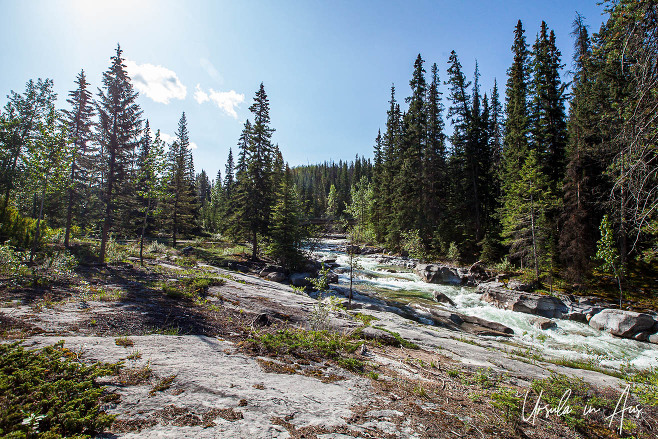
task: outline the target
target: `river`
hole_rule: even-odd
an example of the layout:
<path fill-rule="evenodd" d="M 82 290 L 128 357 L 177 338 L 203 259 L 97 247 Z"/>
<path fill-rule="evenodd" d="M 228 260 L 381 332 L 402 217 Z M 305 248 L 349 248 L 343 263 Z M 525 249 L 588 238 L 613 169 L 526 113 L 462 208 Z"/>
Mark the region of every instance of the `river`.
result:
<path fill-rule="evenodd" d="M 474 288 L 449 285 L 441 285 L 425 283 L 411 270 L 396 266 L 380 265 L 380 255 L 354 256 L 357 268 L 354 272 L 354 289 L 368 294 L 374 294 L 388 301 L 394 301 L 404 304 L 418 303 L 424 306 L 442 307 L 464 314 L 478 317 L 503 324 L 514 330 L 514 335 L 511 341 L 528 354 L 536 353 L 545 356 L 592 362 L 597 365 L 617 369 L 629 368 L 644 369 L 658 366 L 658 345 L 651 344 L 628 339 L 619 338 L 593 328 L 586 324 L 567 320 L 555 320 L 558 327 L 543 331 L 532 324 L 533 315 L 497 308 L 480 300 L 480 294 L 476 293 Z M 335 258 L 340 267 L 335 270 L 339 272 L 339 284 L 349 286 L 349 256 L 338 248 L 345 246 L 344 240 L 324 240 L 313 252 L 319 259 L 328 258 Z M 432 300 L 434 290 L 445 294 L 454 301 L 455 306 L 439 304 Z"/>

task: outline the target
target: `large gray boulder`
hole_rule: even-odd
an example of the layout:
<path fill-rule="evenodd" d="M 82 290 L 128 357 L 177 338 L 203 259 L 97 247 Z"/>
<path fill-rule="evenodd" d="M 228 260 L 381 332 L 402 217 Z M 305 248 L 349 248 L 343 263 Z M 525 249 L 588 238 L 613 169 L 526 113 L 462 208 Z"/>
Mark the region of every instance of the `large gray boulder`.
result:
<path fill-rule="evenodd" d="M 632 338 L 637 335 L 652 328 L 656 322 L 652 316 L 648 314 L 616 309 L 605 309 L 592 317 L 589 321 L 589 325 L 593 328 L 608 332 L 615 336 L 627 338 Z"/>
<path fill-rule="evenodd" d="M 312 285 L 312 283 L 306 279 L 312 277 L 311 273 L 307 272 L 300 273 L 294 273 L 289 276 L 290 283 L 296 287 L 307 287 Z"/>
<path fill-rule="evenodd" d="M 283 282 L 286 278 L 285 274 L 281 272 L 271 272 L 266 275 L 266 279 L 276 282 Z"/>
<path fill-rule="evenodd" d="M 467 279 L 464 279 L 456 268 L 438 264 L 417 264 L 414 270 L 425 282 L 439 284 L 443 283 L 454 284 L 460 284 L 465 283 Z"/>
<path fill-rule="evenodd" d="M 499 308 L 536 315 L 548 318 L 562 318 L 568 311 L 568 307 L 559 299 L 555 297 L 536 294 L 519 292 L 500 287 L 500 283 L 496 282 L 491 282 L 479 285 L 477 291 L 483 293 L 482 300 Z"/>

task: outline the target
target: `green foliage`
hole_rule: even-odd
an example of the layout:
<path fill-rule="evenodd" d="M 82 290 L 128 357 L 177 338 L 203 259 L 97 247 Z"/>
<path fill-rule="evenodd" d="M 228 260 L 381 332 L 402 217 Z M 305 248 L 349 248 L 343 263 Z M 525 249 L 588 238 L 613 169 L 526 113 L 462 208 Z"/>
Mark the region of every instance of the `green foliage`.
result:
<path fill-rule="evenodd" d="M 63 347 L 63 341 L 52 347 L 47 347 L 39 351 L 24 350 L 18 343 L 10 344 L 0 344 L 0 436 L 23 438 L 39 436 L 51 438 L 74 437 L 90 437 L 105 430 L 112 424 L 114 417 L 101 411 L 100 404 L 105 390 L 95 382 L 95 378 L 116 373 L 119 365 L 97 363 L 88 367 L 77 361 L 77 354 Z"/>
<path fill-rule="evenodd" d="M 255 348 L 271 354 L 290 355 L 300 358 L 315 360 L 325 358 L 337 360 L 340 365 L 348 369 L 361 371 L 363 367 L 361 363 L 348 357 L 354 353 L 361 343 L 351 341 L 346 337 L 333 332 L 313 330 L 309 331 L 298 329 L 285 329 L 271 333 L 255 334 L 250 341 Z"/>
<path fill-rule="evenodd" d="M 420 236 L 420 231 L 416 229 L 402 232 L 402 248 L 407 251 L 412 258 L 420 259 L 423 260 L 427 258 L 427 253 L 424 245 Z"/>
<path fill-rule="evenodd" d="M 294 268 L 301 264 L 303 257 L 300 248 L 305 235 L 305 231 L 301 223 L 301 208 L 297 188 L 293 185 L 291 170 L 287 166 L 278 192 L 278 200 L 275 204 L 272 213 L 272 223 L 270 236 L 271 240 L 269 247 L 269 254 L 282 265 L 287 268 Z"/>
<path fill-rule="evenodd" d="M 653 407 L 658 406 L 658 369 L 654 367 L 643 371 L 637 372 L 627 377 L 627 381 L 633 384 L 633 393 L 637 396 L 641 403 Z"/>
<path fill-rule="evenodd" d="M 507 387 L 501 387 L 491 394 L 491 405 L 501 411 L 507 422 L 518 422 L 520 416 L 521 398 L 515 390 Z"/>
<path fill-rule="evenodd" d="M 329 266 L 322 264 L 322 267 L 319 273 L 318 277 L 314 278 L 310 277 L 305 279 L 310 282 L 313 286 L 314 291 L 322 292 L 327 291 L 329 287 L 328 274 L 330 270 Z"/>
<path fill-rule="evenodd" d="M 454 263 L 458 263 L 460 256 L 459 251 L 455 242 L 451 242 L 447 252 L 446 255 L 447 258 Z"/>
<path fill-rule="evenodd" d="M 364 325 L 365 326 L 370 326 L 371 322 L 373 321 L 380 320 L 376 317 L 368 314 L 360 313 L 356 313 L 353 315 L 354 319 L 361 321 Z"/>
<path fill-rule="evenodd" d="M 24 254 L 15 250 L 11 247 L 7 245 L 0 245 L 0 274 L 3 276 L 18 277 L 27 275 L 29 271 L 25 263 L 26 259 Z"/>
<path fill-rule="evenodd" d="M 395 339 L 395 344 L 399 346 L 402 346 L 409 349 L 420 349 L 418 345 L 405 339 L 401 337 L 399 333 L 395 332 L 392 331 L 379 326 L 376 326 L 377 329 L 384 331 L 392 335 Z"/>
<path fill-rule="evenodd" d="M 23 248 L 28 248 L 36 233 L 36 220 L 22 216 L 14 206 L 7 206 L 6 210 L 0 213 L 1 217 L 0 226 L 0 241 L 5 242 L 16 247 Z"/>
<path fill-rule="evenodd" d="M 202 297 L 206 295 L 208 289 L 212 286 L 220 286 L 225 284 L 225 279 L 212 277 L 189 277 L 187 278 L 182 278 L 176 281 L 167 282 L 162 288 L 163 292 L 168 296 L 175 298 L 191 298 Z"/>

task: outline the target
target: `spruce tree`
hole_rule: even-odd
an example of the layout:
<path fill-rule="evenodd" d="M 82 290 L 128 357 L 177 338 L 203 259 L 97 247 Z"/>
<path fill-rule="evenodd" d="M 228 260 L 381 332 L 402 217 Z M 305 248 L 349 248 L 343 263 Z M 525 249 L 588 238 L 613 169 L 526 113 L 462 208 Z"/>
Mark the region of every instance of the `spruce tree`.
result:
<path fill-rule="evenodd" d="M 175 248 L 179 235 L 191 233 L 195 226 L 195 216 L 197 211 L 198 199 L 195 188 L 194 170 L 191 151 L 189 147 L 189 135 L 185 113 L 183 111 L 178 127 L 175 140 L 169 148 L 168 157 L 168 167 L 167 180 L 168 192 L 166 216 L 166 222 L 172 234 L 172 244 Z"/>
<path fill-rule="evenodd" d="M 99 117 L 99 140 L 101 144 L 102 163 L 105 173 L 103 195 L 105 206 L 104 219 L 102 228 L 100 253 L 99 258 L 101 262 L 105 261 L 106 246 L 115 218 L 115 211 L 117 199 L 122 195 L 121 190 L 125 185 L 128 172 L 132 165 L 131 161 L 132 155 L 139 141 L 139 135 L 141 131 L 141 110 L 136 102 L 138 94 L 134 90 L 123 64 L 122 51 L 118 45 L 115 54 L 111 59 L 110 68 L 103 75 L 103 88 L 99 90 L 97 106 L 97 110 Z"/>
<path fill-rule="evenodd" d="M 423 154 L 425 150 L 427 127 L 427 115 L 425 111 L 425 103 L 427 92 L 427 86 L 425 77 L 424 61 L 419 53 L 415 61 L 413 74 L 409 83 L 413 94 L 405 100 L 410 104 L 408 110 L 403 118 L 403 131 L 400 143 L 399 154 L 399 171 L 394 179 L 394 195 L 397 214 L 395 218 L 396 225 L 401 231 L 426 229 L 425 224 L 423 202 L 426 200 L 423 193 Z"/>
<path fill-rule="evenodd" d="M 71 110 L 64 111 L 68 127 L 68 131 L 72 147 L 72 151 L 68 187 L 67 208 L 64 245 L 69 248 L 70 235 L 74 212 L 82 201 L 90 195 L 89 190 L 96 171 L 97 148 L 94 144 L 92 131 L 94 110 L 91 92 L 89 91 L 84 70 L 82 70 L 76 79 L 77 89 L 70 92 L 67 101 L 71 106 Z"/>
<path fill-rule="evenodd" d="M 554 188 L 559 189 L 565 168 L 566 122 L 563 89 L 559 76 L 560 62 L 560 53 L 556 46 L 554 31 L 549 32 L 546 23 L 542 21 L 540 32 L 533 47 L 531 68 L 532 72 L 532 100 L 530 104 L 532 147 L 539 152 L 544 167 L 544 171 L 550 178 Z"/>
<path fill-rule="evenodd" d="M 532 267 L 534 272 L 536 282 L 540 280 L 541 272 L 550 257 L 549 248 L 547 241 L 550 235 L 550 222 L 546 216 L 555 203 L 555 199 L 551 191 L 550 180 L 544 175 L 535 150 L 531 150 L 528 154 L 520 173 L 519 179 L 508 185 L 508 197 L 515 199 L 517 203 L 505 210 L 503 218 L 503 234 L 506 244 L 510 246 L 510 252 L 511 256 Z"/>
<path fill-rule="evenodd" d="M 286 163 L 279 187 L 277 189 L 277 201 L 272 210 L 271 242 L 269 246 L 269 254 L 284 267 L 288 269 L 293 269 L 299 265 L 303 258 L 300 249 L 304 235 L 304 230 L 302 224 L 301 209 L 298 192 L 293 180 L 292 173 Z"/>
<path fill-rule="evenodd" d="M 262 82 L 254 98 L 254 102 L 249 108 L 254 117 L 254 124 L 245 124 L 245 128 L 241 137 L 237 179 L 236 183 L 237 209 L 235 213 L 237 217 L 240 231 L 250 239 L 252 244 L 252 260 L 258 260 L 258 235 L 267 236 L 270 224 L 270 216 L 273 203 L 274 188 L 273 183 L 273 169 L 275 158 L 275 150 L 271 142 L 271 137 L 274 130 L 270 127 L 269 102 Z"/>
<path fill-rule="evenodd" d="M 144 133 L 139 149 L 139 167 L 137 185 L 137 196 L 140 202 L 140 207 L 142 219 L 140 237 L 140 264 L 143 265 L 143 256 L 144 240 L 146 235 L 149 222 L 154 212 L 161 208 L 158 204 L 164 197 L 165 184 L 163 178 L 167 167 L 167 163 L 164 148 L 164 143 L 161 139 L 159 130 L 155 133 L 155 137 L 152 141 L 148 119 L 145 126 Z"/>
<path fill-rule="evenodd" d="M 522 196 L 518 189 L 518 183 L 524 178 L 523 169 L 529 156 L 529 150 L 528 137 L 530 128 L 529 123 L 528 102 L 529 54 L 521 21 L 519 19 L 514 32 L 514 42 L 512 48 L 514 56 L 513 64 L 508 70 L 505 111 L 506 115 L 503 148 L 503 159 L 501 181 L 502 197 L 501 220 L 508 236 L 507 242 L 509 243 L 510 224 L 516 223 L 511 216 L 522 200 L 518 198 Z M 516 244 L 512 250 L 512 256 L 519 256 L 522 264 L 524 257 L 530 249 L 521 247 L 528 244 L 528 240 L 515 240 Z"/>
<path fill-rule="evenodd" d="M 429 86 L 426 106 L 427 120 L 427 137 L 423 154 L 423 192 L 425 196 L 423 202 L 426 221 L 426 229 L 424 233 L 426 238 L 430 237 L 440 225 L 441 221 L 445 220 L 446 214 L 446 195 L 445 191 L 446 181 L 446 153 L 443 114 L 443 105 L 439 88 L 440 82 L 438 72 L 438 67 L 435 62 L 431 69 L 431 81 Z"/>

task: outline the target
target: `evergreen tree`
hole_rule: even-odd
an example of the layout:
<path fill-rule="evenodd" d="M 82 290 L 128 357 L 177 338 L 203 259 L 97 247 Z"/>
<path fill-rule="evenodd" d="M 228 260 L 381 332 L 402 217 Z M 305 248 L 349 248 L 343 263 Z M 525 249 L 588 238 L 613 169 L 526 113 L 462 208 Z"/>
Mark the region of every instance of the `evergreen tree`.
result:
<path fill-rule="evenodd" d="M 532 79 L 532 101 L 530 105 L 532 147 L 539 152 L 544 167 L 544 171 L 550 178 L 555 189 L 559 189 L 565 168 L 566 120 L 564 104 L 563 87 L 560 80 L 559 70 L 562 66 L 560 62 L 560 53 L 556 46 L 554 31 L 549 31 L 546 23 L 542 21 L 540 32 L 533 47 L 531 69 L 533 74 Z"/>
<path fill-rule="evenodd" d="M 297 191 L 293 181 L 293 176 L 287 164 L 286 164 L 279 188 L 277 190 L 277 200 L 272 212 L 271 241 L 269 248 L 270 255 L 284 267 L 291 269 L 299 265 L 303 258 L 300 249 L 304 235 L 304 230 L 302 225 L 301 208 Z"/>
<path fill-rule="evenodd" d="M 140 264 L 143 265 L 143 252 L 144 242 L 150 217 L 159 208 L 158 203 L 164 196 L 165 185 L 163 179 L 167 166 L 166 157 L 164 149 L 164 143 L 161 139 L 159 129 L 155 135 L 155 139 L 151 140 L 149 124 L 147 119 L 139 151 L 139 167 L 137 191 L 137 195 L 140 201 L 140 208 L 142 216 L 142 220 L 140 238 Z"/>
<path fill-rule="evenodd" d="M 166 216 L 166 222 L 172 234 L 172 245 L 176 246 L 178 236 L 189 233 L 195 228 L 195 216 L 198 204 L 198 199 L 195 188 L 194 172 L 191 152 L 189 145 L 189 135 L 185 113 L 183 111 L 178 127 L 175 140 L 169 148 L 168 161 L 167 189 L 168 193 Z"/>
<path fill-rule="evenodd" d="M 385 195 L 382 198 L 382 210 L 385 214 L 382 219 L 386 225 L 386 243 L 390 246 L 395 248 L 399 245 L 402 230 L 399 223 L 395 219 L 395 210 L 397 207 L 397 201 L 394 196 L 394 182 L 401 168 L 402 155 L 400 142 L 401 144 L 402 125 L 400 108 L 395 97 L 395 86 L 391 85 L 391 96 L 387 113 L 386 131 L 383 137 L 383 176 L 380 192 Z"/>
<path fill-rule="evenodd" d="M 275 151 L 271 142 L 271 137 L 274 130 L 270 127 L 269 102 L 262 82 L 254 98 L 254 102 L 249 108 L 254 117 L 253 126 L 245 124 L 245 128 L 241 137 L 237 179 L 236 186 L 237 206 L 236 215 L 239 219 L 240 231 L 251 239 L 252 245 L 252 260 L 258 260 L 258 234 L 267 236 L 270 224 L 270 217 L 274 194 L 273 181 L 273 167 L 275 159 Z"/>
<path fill-rule="evenodd" d="M 70 98 L 66 101 L 71 105 L 71 110 L 65 111 L 69 134 L 73 148 L 71 158 L 69 181 L 64 246 L 69 247 L 70 234 L 75 209 L 81 202 L 89 197 L 90 193 L 89 189 L 96 172 L 97 147 L 93 144 L 93 135 L 92 131 L 94 111 L 91 93 L 89 89 L 83 69 L 79 74 L 76 81 L 77 89 L 69 93 Z"/>
<path fill-rule="evenodd" d="M 521 171 L 519 179 L 509 185 L 508 196 L 516 200 L 516 204 L 506 209 L 503 216 L 503 234 L 506 244 L 510 246 L 511 256 L 520 260 L 523 266 L 523 262 L 533 267 L 536 281 L 540 280 L 541 271 L 550 257 L 547 240 L 550 235 L 550 223 L 545 215 L 553 206 L 555 199 L 551 192 L 549 179 L 544 175 L 535 150 L 530 150 Z"/>
<path fill-rule="evenodd" d="M 433 64 L 431 70 L 431 82 L 429 87 L 426 107 L 427 119 L 427 138 L 423 155 L 423 192 L 425 196 L 423 203 L 425 209 L 424 214 L 426 221 L 426 229 L 423 233 L 425 237 L 429 237 L 446 217 L 446 195 L 445 191 L 446 181 L 446 153 L 443 114 L 443 105 L 439 88 L 440 83 L 437 64 Z"/>
<path fill-rule="evenodd" d="M 406 100 L 409 104 L 408 110 L 403 118 L 403 129 L 398 158 L 400 162 L 399 171 L 394 179 L 396 214 L 395 220 L 398 230 L 426 229 L 423 216 L 424 209 L 422 204 L 426 200 L 423 194 L 422 170 L 423 166 L 423 154 L 425 150 L 427 127 L 427 115 L 425 111 L 425 102 L 427 94 L 427 86 L 425 78 L 425 70 L 423 66 L 424 61 L 419 53 L 414 64 L 414 71 L 409 84 L 413 94 Z"/>
<path fill-rule="evenodd" d="M 139 135 L 141 131 L 141 110 L 136 102 L 138 93 L 134 91 L 124 65 L 120 46 L 117 46 L 116 53 L 111 59 L 110 68 L 103 75 L 103 89 L 99 89 L 97 108 L 99 119 L 99 140 L 101 144 L 102 161 L 105 169 L 103 194 L 105 206 L 104 220 L 102 228 L 101 245 L 99 258 L 101 262 L 105 261 L 106 244 L 115 218 L 115 205 L 125 185 L 127 173 L 132 166 L 131 159 L 139 139 Z"/>
<path fill-rule="evenodd" d="M 501 219 L 509 241 L 510 227 L 516 222 L 509 217 L 521 203 L 523 195 L 518 189 L 518 184 L 524 178 L 523 169 L 529 156 L 528 136 L 530 127 L 527 101 L 529 69 L 528 50 L 521 21 L 518 20 L 514 33 L 514 42 L 512 48 L 514 56 L 513 64 L 508 70 L 505 113 L 506 113 L 505 130 L 503 145 L 503 159 L 501 183 L 502 189 L 502 200 Z M 527 239 L 517 239 L 512 249 L 512 255 L 520 257 L 523 265 L 523 259 L 530 249 L 522 247 L 529 244 Z"/>

